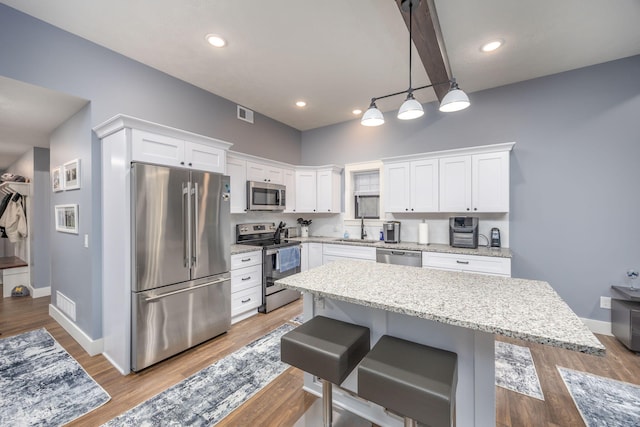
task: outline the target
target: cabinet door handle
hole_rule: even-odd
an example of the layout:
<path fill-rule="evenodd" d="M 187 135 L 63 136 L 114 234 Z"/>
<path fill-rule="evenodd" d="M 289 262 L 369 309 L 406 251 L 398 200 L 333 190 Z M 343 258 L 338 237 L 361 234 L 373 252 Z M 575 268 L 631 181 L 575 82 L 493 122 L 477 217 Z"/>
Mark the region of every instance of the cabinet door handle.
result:
<path fill-rule="evenodd" d="M 250 280 L 251 278 L 251 276 L 247 276 L 249 277 L 244 277 L 240 279 L 243 281 Z"/>
<path fill-rule="evenodd" d="M 251 298 L 249 298 L 245 300 L 241 300 L 241 303 L 247 303 L 251 301 Z"/>
<path fill-rule="evenodd" d="M 182 161 L 181 160 L 180 165 L 184 165 L 184 161 Z"/>
<path fill-rule="evenodd" d="M 468 211 L 471 209 L 469 208 L 465 209 Z"/>
<path fill-rule="evenodd" d="M 459 264 L 465 264 L 465 265 L 469 264 L 469 261 L 463 261 L 457 260 L 455 261 Z"/>
<path fill-rule="evenodd" d="M 242 261 L 240 262 L 247 262 L 251 260 L 251 258 L 245 258 L 240 260 Z"/>
<path fill-rule="evenodd" d="M 192 166 L 192 163 L 191 162 L 187 165 Z"/>

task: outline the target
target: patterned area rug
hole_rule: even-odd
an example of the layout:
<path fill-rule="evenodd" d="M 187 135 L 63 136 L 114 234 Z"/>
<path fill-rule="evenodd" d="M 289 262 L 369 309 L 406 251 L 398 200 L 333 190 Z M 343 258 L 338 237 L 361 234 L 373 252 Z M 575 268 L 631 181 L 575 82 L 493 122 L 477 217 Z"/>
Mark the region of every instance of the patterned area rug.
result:
<path fill-rule="evenodd" d="M 290 320 L 290 322 L 297 324 L 302 324 L 304 323 L 304 319 L 303 314 L 300 314 Z"/>
<path fill-rule="evenodd" d="M 636 385 L 565 368 L 557 367 L 560 374 L 576 405 L 584 421 L 587 426 L 618 426 L 622 427 L 635 426 L 640 426 L 640 387 Z"/>
<path fill-rule="evenodd" d="M 496 385 L 540 400 L 544 400 L 544 396 L 542 392 L 537 373 L 529 348 L 499 341 L 495 341 L 495 367 Z"/>
<path fill-rule="evenodd" d="M 217 423 L 268 384 L 289 367 L 280 360 L 280 339 L 282 335 L 295 328 L 291 325 L 285 324 L 266 335 L 206 368 L 105 424 L 105 426 L 158 426 L 162 425 L 181 426 L 209 426 Z"/>
<path fill-rule="evenodd" d="M 43 328 L 0 340 L 0 426 L 57 426 L 65 424 L 101 406 L 110 400 L 110 396 L 91 378 L 77 361 Z"/>

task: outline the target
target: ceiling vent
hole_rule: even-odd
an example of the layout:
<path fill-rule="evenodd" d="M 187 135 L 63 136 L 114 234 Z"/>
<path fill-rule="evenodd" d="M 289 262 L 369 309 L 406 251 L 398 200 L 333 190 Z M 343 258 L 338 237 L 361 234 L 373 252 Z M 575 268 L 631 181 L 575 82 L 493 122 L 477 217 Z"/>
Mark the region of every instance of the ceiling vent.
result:
<path fill-rule="evenodd" d="M 253 111 L 239 105 L 237 105 L 237 118 L 239 119 L 253 124 L 254 122 L 254 113 Z"/>

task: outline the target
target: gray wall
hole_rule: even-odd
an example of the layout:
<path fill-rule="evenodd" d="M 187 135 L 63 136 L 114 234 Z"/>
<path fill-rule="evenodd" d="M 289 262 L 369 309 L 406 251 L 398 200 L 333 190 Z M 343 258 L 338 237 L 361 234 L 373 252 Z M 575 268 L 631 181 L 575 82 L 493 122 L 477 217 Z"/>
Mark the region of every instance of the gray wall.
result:
<path fill-rule="evenodd" d="M 438 112 L 435 103 L 425 105 L 426 117 L 410 122 L 400 122 L 393 111 L 385 114 L 386 123 L 381 127 L 367 128 L 354 121 L 304 132 L 302 136 L 302 164 L 346 163 L 430 151 L 516 141 L 511 157 L 511 176 L 510 245 L 513 252 L 513 276 L 548 281 L 580 317 L 609 321 L 609 310 L 599 309 L 599 297 L 610 295 L 610 285 L 623 283 L 626 270 L 631 267 L 640 268 L 640 234 L 635 226 L 640 208 L 638 186 L 640 179 L 640 55 L 625 59 L 471 94 L 472 107 L 460 112 L 447 114 Z M 398 107 L 403 100 L 398 96 Z"/>
<path fill-rule="evenodd" d="M 102 304 L 96 304 L 96 296 L 101 296 L 101 281 L 96 279 L 94 272 L 95 267 L 94 260 L 100 252 L 93 252 L 99 248 L 93 238 L 99 234 L 94 228 L 94 215 L 100 218 L 99 210 L 94 212 L 95 206 L 93 202 L 95 187 L 98 183 L 93 180 L 95 172 L 91 166 L 92 158 L 96 156 L 91 140 L 91 106 L 87 105 L 53 132 L 50 137 L 51 163 L 54 167 L 75 159 L 80 159 L 80 189 L 52 193 L 52 212 L 55 205 L 78 204 L 78 234 L 63 233 L 55 230 L 54 216 L 50 215 L 51 253 L 51 276 L 52 300 L 54 304 L 57 290 L 76 303 L 76 324 L 92 338 L 101 337 L 102 327 Z M 89 248 L 84 247 L 84 234 L 89 236 Z"/>

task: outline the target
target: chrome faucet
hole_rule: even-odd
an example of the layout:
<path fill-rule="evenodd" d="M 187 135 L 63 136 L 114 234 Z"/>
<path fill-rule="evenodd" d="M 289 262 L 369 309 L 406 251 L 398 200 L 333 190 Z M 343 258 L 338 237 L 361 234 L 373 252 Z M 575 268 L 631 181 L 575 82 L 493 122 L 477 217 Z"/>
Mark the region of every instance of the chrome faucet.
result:
<path fill-rule="evenodd" d="M 365 240 L 364 239 L 367 235 L 367 234 L 364 228 L 364 218 L 365 217 L 361 216 L 361 240 Z"/>

